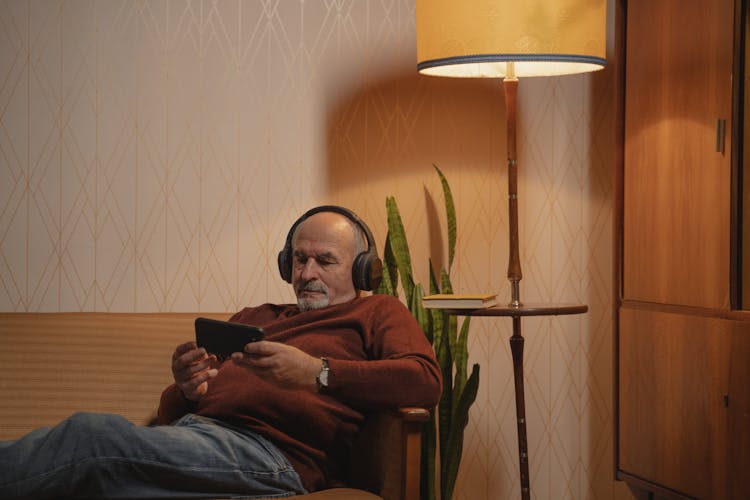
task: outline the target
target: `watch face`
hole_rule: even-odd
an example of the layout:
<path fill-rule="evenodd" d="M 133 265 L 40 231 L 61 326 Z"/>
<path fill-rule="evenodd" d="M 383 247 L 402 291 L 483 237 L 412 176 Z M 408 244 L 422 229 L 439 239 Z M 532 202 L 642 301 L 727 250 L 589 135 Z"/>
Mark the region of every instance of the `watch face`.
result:
<path fill-rule="evenodd" d="M 321 369 L 317 378 L 319 385 L 326 387 L 328 386 L 328 379 L 329 369 L 328 362 L 326 358 L 321 358 L 322 364 Z"/>

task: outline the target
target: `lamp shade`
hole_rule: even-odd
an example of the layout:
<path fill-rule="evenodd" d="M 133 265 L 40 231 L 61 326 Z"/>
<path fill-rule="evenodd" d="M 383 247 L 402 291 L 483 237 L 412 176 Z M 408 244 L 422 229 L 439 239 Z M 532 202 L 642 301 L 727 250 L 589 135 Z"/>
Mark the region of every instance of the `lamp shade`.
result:
<path fill-rule="evenodd" d="M 545 76 L 581 73 L 600 69 L 605 65 L 606 35 L 606 0 L 417 0 L 416 11 L 418 69 L 420 73 L 440 76 L 469 77 Z M 513 74 L 508 74 L 508 62 L 513 62 Z"/>

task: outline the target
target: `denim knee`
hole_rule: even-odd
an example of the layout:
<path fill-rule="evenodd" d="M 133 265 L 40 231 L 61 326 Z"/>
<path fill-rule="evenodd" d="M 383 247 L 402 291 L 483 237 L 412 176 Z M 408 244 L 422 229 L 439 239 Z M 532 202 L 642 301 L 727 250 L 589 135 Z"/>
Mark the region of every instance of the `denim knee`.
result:
<path fill-rule="evenodd" d="M 125 418 L 115 414 L 86 412 L 76 412 L 66 419 L 68 425 L 76 427 L 95 429 L 104 429 L 109 428 L 113 425 L 120 425 L 124 424 L 131 425 Z"/>
<path fill-rule="evenodd" d="M 61 423 L 63 431 L 67 433 L 72 433 L 77 435 L 88 436 L 92 438 L 105 437 L 134 425 L 119 415 L 111 414 L 83 412 L 78 412 L 73 414 Z"/>

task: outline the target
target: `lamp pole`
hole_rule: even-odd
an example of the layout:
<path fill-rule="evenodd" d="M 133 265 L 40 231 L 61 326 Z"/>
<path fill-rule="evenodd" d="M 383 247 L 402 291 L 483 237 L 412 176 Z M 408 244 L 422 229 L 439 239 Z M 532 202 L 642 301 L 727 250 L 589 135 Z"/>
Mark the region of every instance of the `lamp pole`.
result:
<path fill-rule="evenodd" d="M 508 194 L 509 212 L 509 259 L 507 275 L 511 288 L 511 300 L 508 306 L 511 310 L 522 306 L 520 298 L 520 281 L 522 277 L 519 244 L 518 201 L 518 170 L 516 140 L 516 121 L 518 81 L 513 62 L 507 62 L 506 76 L 503 80 L 506 107 L 507 133 Z M 529 500 L 530 494 L 528 452 L 525 411 L 523 360 L 524 339 L 521 333 L 521 315 L 512 315 L 513 334 L 509 339 L 513 362 L 519 462 L 522 500 Z"/>
<path fill-rule="evenodd" d="M 509 242 L 510 248 L 507 274 L 511 287 L 511 301 L 509 305 L 517 307 L 521 305 L 519 284 L 522 276 L 519 247 L 518 214 L 518 191 L 517 187 L 518 173 L 516 145 L 516 117 L 518 80 L 515 75 L 514 62 L 507 62 L 507 76 L 502 80 L 505 94 L 507 127 L 508 200 L 509 204 Z"/>

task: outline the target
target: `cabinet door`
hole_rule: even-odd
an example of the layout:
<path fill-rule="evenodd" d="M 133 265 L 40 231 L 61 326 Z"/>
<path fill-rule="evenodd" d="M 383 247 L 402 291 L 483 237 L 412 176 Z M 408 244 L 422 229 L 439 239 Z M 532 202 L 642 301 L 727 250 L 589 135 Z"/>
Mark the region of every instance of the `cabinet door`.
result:
<path fill-rule="evenodd" d="M 625 100 L 623 288 L 624 299 L 715 308 L 729 308 L 730 176 L 730 138 L 733 0 L 627 0 Z M 723 154 L 716 151 L 716 127 L 718 118 L 727 119 L 727 137 Z"/>
<path fill-rule="evenodd" d="M 731 351 L 729 362 L 728 422 L 727 473 L 728 478 L 727 499 L 746 499 L 750 498 L 750 436 L 750 321 L 737 321 L 733 326 L 732 335 Z"/>
<path fill-rule="evenodd" d="M 726 471 L 728 459 L 732 468 L 734 459 L 727 454 L 727 408 L 724 403 L 724 395 L 728 393 L 728 361 L 732 325 L 724 320 L 651 310 L 622 308 L 620 312 L 619 431 L 619 469 L 627 474 L 696 498 L 747 498 L 739 496 L 727 497 L 727 482 L 738 480 Z M 737 399 L 737 408 L 746 396 L 740 393 L 728 397 Z M 738 416 L 736 424 L 742 426 L 742 417 Z"/>

